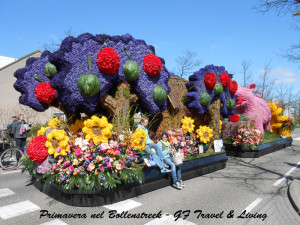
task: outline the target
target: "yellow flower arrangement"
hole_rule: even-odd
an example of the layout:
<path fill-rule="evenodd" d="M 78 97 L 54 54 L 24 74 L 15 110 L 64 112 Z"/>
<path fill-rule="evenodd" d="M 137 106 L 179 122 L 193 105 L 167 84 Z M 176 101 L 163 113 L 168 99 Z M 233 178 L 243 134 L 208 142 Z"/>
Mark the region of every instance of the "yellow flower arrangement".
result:
<path fill-rule="evenodd" d="M 135 147 L 137 149 L 141 151 L 145 150 L 146 146 L 146 140 L 147 134 L 144 130 L 140 129 L 136 129 L 134 133 L 131 136 L 131 147 Z"/>
<path fill-rule="evenodd" d="M 199 126 L 199 129 L 196 130 L 197 135 L 197 138 L 201 139 L 200 140 L 200 142 L 204 143 L 208 143 L 211 139 L 213 136 L 213 130 L 207 126 Z"/>
<path fill-rule="evenodd" d="M 41 127 L 39 131 L 38 129 L 37 135 L 39 136 L 40 135 L 44 135 L 47 129 L 51 128 L 49 127 Z"/>
<path fill-rule="evenodd" d="M 221 133 L 222 127 L 222 120 L 220 120 L 219 133 Z"/>
<path fill-rule="evenodd" d="M 281 128 L 279 130 L 280 134 L 286 136 L 286 137 L 290 137 L 290 132 L 291 132 L 290 128 L 285 128 L 287 129 Z"/>
<path fill-rule="evenodd" d="M 51 118 L 48 124 L 48 127 L 52 128 L 56 128 L 60 126 L 60 121 L 56 116 L 55 118 Z"/>
<path fill-rule="evenodd" d="M 108 123 L 107 117 L 103 116 L 102 115 L 101 119 L 95 115 L 91 117 L 91 118 L 84 121 L 84 126 L 82 129 L 83 133 L 84 133 L 87 140 L 95 142 L 93 143 L 95 144 L 99 144 L 108 142 L 108 139 L 111 138 L 111 131 L 113 127 L 114 126 L 110 123 Z"/>
<path fill-rule="evenodd" d="M 54 129 L 48 134 L 47 135 L 47 140 L 45 144 L 48 149 L 48 154 L 50 155 L 54 154 L 54 157 L 59 156 L 57 155 L 65 156 L 68 154 L 66 153 L 70 151 L 70 146 L 68 145 L 69 137 L 65 135 L 65 131 L 64 130 L 60 130 Z"/>
<path fill-rule="evenodd" d="M 279 105 L 273 102 L 269 102 L 268 104 L 270 108 L 272 115 L 270 125 L 270 131 L 277 134 L 281 135 L 285 135 L 281 132 L 286 129 L 282 129 L 283 123 L 284 121 L 288 120 L 288 117 L 286 116 L 278 116 L 282 113 L 283 109 L 280 107 L 277 106 Z M 286 134 L 285 136 L 287 136 Z"/>
<path fill-rule="evenodd" d="M 288 120 L 288 116 L 280 116 L 277 118 L 277 122 L 282 123 L 287 120 Z"/>
<path fill-rule="evenodd" d="M 182 126 L 182 128 L 188 132 L 188 133 L 192 133 L 194 130 L 195 125 L 194 124 L 194 119 L 190 118 L 192 117 L 186 117 L 186 116 L 181 120 Z"/>
<path fill-rule="evenodd" d="M 81 131 L 84 126 L 84 121 L 83 119 L 79 120 L 77 119 L 74 124 L 72 124 L 69 128 L 70 131 L 75 133 L 75 134 L 80 131 Z"/>

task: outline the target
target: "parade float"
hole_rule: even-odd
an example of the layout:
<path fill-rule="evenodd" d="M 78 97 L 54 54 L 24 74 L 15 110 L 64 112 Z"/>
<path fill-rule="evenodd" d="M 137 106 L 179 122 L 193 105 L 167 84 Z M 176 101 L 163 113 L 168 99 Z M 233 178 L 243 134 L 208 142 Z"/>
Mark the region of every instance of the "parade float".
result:
<path fill-rule="evenodd" d="M 290 138 L 290 127 L 293 127 L 292 119 L 285 116 L 278 116 L 282 113 L 283 109 L 273 102 L 268 103 L 263 99 L 261 98 L 261 94 L 255 96 L 254 91 L 256 87 L 256 83 L 252 83 L 245 87 L 241 87 L 239 84 L 236 94 L 237 97 L 235 115 L 231 116 L 227 122 L 226 118 L 223 122 L 222 136 L 227 155 L 248 158 L 256 158 L 285 148 L 292 145 L 292 138 Z"/>
<path fill-rule="evenodd" d="M 143 131 L 136 128 L 136 115 L 150 117 L 150 134 L 152 139 L 157 141 L 162 133 L 166 131 L 170 134 L 170 141 L 174 149 L 182 155 L 184 162 L 182 166 L 182 178 L 188 179 L 224 168 L 228 157 L 222 147 L 220 136 L 221 128 L 221 115 L 227 118 L 234 115 L 237 84 L 222 66 L 208 65 L 191 75 L 188 82 L 169 73 L 162 58 L 156 56 L 154 47 L 134 38 L 128 34 L 122 36 L 92 35 L 87 33 L 76 37 L 68 37 L 64 39 L 59 49 L 53 53 L 46 51 L 38 58 L 29 58 L 24 68 L 17 70 L 14 74 L 17 80 L 13 87 L 22 94 L 19 102 L 41 112 L 51 107 L 56 107 L 63 111 L 67 119 L 65 123 L 57 118 L 51 119 L 47 126 L 41 128 L 36 136 L 30 141 L 27 151 L 28 155 L 21 160 L 25 168 L 30 174 L 36 187 L 48 195 L 66 204 L 80 206 L 96 206 L 113 203 L 170 185 L 170 174 L 161 174 L 157 167 L 148 165 L 144 159 L 150 157 L 144 153 L 146 139 Z"/>

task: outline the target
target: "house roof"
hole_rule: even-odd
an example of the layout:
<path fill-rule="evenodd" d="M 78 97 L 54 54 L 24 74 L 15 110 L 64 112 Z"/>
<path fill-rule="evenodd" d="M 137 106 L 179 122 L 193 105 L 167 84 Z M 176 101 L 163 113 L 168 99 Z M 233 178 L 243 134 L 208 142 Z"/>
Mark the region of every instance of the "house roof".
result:
<path fill-rule="evenodd" d="M 0 67 L 0 71 L 8 67 L 9 67 L 14 64 L 21 61 L 22 60 L 27 58 L 37 53 L 41 53 L 41 51 L 39 50 L 37 50 L 24 56 L 11 63 L 10 63 L 5 66 L 1 68 Z"/>

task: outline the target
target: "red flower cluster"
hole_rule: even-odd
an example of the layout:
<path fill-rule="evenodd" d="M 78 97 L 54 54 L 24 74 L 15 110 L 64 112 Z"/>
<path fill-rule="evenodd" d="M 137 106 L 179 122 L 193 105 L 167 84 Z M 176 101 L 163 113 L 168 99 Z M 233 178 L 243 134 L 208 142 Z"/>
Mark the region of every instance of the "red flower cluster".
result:
<path fill-rule="evenodd" d="M 229 121 L 234 122 L 239 122 L 240 120 L 240 119 L 239 115 L 235 114 L 231 116 L 230 115 Z"/>
<path fill-rule="evenodd" d="M 153 54 L 149 54 L 145 56 L 143 60 L 143 64 L 144 70 L 149 76 L 154 77 L 158 76 L 160 73 L 162 68 L 162 64 L 161 61 L 158 56 L 157 56 Z"/>
<path fill-rule="evenodd" d="M 242 104 L 243 100 L 242 97 L 238 96 L 236 96 L 236 101 L 237 99 L 236 104 L 237 105 L 238 105 Z"/>
<path fill-rule="evenodd" d="M 48 149 L 45 145 L 47 139 L 43 134 L 32 139 L 29 144 L 27 149 L 28 157 L 32 160 L 37 163 L 41 163 L 47 158 L 48 154 Z"/>
<path fill-rule="evenodd" d="M 215 74 L 211 73 L 206 73 L 204 78 L 204 82 L 207 88 L 209 89 L 213 89 L 217 81 L 217 78 Z"/>
<path fill-rule="evenodd" d="M 101 71 L 109 75 L 111 75 L 117 73 L 119 69 L 120 65 L 120 58 L 116 51 L 112 48 L 105 48 L 98 52 L 96 61 L 100 70 Z"/>
<path fill-rule="evenodd" d="M 225 89 L 227 87 L 230 85 L 230 77 L 227 73 L 223 72 L 220 76 L 220 81 Z"/>
<path fill-rule="evenodd" d="M 50 82 L 46 82 L 48 83 L 42 83 L 38 84 L 35 90 L 35 95 L 39 102 L 49 104 L 53 102 L 54 102 L 55 98 L 56 90 L 54 89 L 50 86 Z"/>
<path fill-rule="evenodd" d="M 229 90 L 229 91 L 231 94 L 235 94 L 238 88 L 237 82 L 233 80 L 234 81 L 230 81 Z"/>

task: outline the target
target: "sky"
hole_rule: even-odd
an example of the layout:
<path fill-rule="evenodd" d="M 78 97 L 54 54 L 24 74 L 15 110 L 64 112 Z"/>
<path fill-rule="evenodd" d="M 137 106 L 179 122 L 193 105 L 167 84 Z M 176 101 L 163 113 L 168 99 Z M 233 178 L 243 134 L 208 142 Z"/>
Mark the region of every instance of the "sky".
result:
<path fill-rule="evenodd" d="M 242 83 L 242 71 L 241 60 L 251 60 L 250 71 L 254 82 L 258 80 L 264 67 L 266 61 L 270 61 L 271 74 L 278 84 L 282 82 L 292 87 L 295 92 L 300 91 L 300 69 L 298 64 L 290 62 L 280 56 L 283 51 L 289 48 L 291 44 L 299 44 L 299 32 L 293 27 L 300 24 L 300 19 L 288 14 L 278 16 L 278 12 L 272 11 L 262 14 L 254 8 L 260 0 L 205 0 L 189 0 L 185 1 L 171 0 L 126 0 L 112 0 L 108 1 L 96 0 L 54 0 L 44 1 L 38 0 L 14 1 L 0 0 L 0 56 L 19 58 L 38 49 L 43 50 L 44 44 L 58 43 L 65 37 L 66 31 L 71 29 L 75 37 L 83 33 L 116 35 L 131 34 L 134 38 L 145 40 L 147 44 L 155 46 L 157 55 L 165 59 L 167 69 L 175 72 L 176 64 L 175 59 L 186 50 L 195 51 L 202 63 L 195 71 L 207 65 L 212 64 L 219 66 L 224 66 L 229 73 L 234 74 L 234 79 Z"/>

